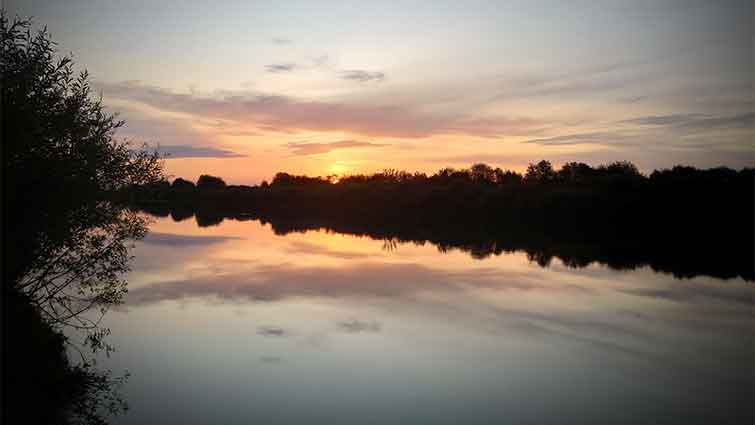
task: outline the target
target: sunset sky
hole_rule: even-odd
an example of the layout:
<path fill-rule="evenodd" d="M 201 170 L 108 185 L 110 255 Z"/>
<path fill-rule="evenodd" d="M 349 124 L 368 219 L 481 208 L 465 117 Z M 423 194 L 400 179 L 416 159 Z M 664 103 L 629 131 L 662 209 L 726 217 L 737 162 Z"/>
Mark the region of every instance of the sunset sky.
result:
<path fill-rule="evenodd" d="M 87 68 L 106 105 L 127 121 L 117 135 L 159 146 L 170 155 L 166 163 L 169 174 L 196 179 L 202 172 L 222 176 L 230 183 L 255 184 L 279 171 L 315 175 L 359 173 L 391 168 L 433 172 L 445 166 L 463 167 L 478 161 L 522 171 L 531 160 L 547 159 L 556 164 L 576 160 L 594 164 L 623 159 L 634 161 L 644 172 L 681 163 L 706 167 L 722 165 L 738 168 L 755 165 L 753 1 L 623 1 L 563 2 L 559 1 L 295 2 L 18 1 L 3 2 L 10 15 L 33 16 L 36 24 L 47 26 L 62 53 L 72 52 L 77 64 Z"/>

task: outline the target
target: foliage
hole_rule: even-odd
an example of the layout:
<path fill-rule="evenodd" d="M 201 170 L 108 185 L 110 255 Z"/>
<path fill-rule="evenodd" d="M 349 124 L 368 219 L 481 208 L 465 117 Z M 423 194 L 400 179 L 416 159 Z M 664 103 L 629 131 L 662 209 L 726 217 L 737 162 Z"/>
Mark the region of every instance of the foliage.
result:
<path fill-rule="evenodd" d="M 171 184 L 171 189 L 178 191 L 188 192 L 192 192 L 196 189 L 196 185 L 192 182 L 181 178 L 176 178 Z"/>
<path fill-rule="evenodd" d="M 129 269 L 131 240 L 143 237 L 147 229 L 147 219 L 110 201 L 113 193 L 134 186 L 144 186 L 164 181 L 161 159 L 155 151 L 133 147 L 129 141 L 116 139 L 114 132 L 124 124 L 105 109 L 100 98 L 93 97 L 87 70 L 77 73 L 71 56 L 57 57 L 54 43 L 46 29 L 33 33 L 31 21 L 16 18 L 10 21 L 3 11 L 0 15 L 0 70 L 2 74 L 3 154 L 5 206 L 4 211 L 4 234 L 6 246 L 14 248 L 4 252 L 3 287 L 6 308 L 19 314 L 8 316 L 8 356 L 17 367 L 7 368 L 7 377 L 28 400 L 34 400 L 54 423 L 104 423 L 107 415 L 122 410 L 124 405 L 115 390 L 120 380 L 100 371 L 83 354 L 79 363 L 69 362 L 64 346 L 78 350 L 78 344 L 63 336 L 63 329 L 83 330 L 85 341 L 92 350 L 111 350 L 105 339 L 110 331 L 99 326 L 99 320 L 108 307 L 121 302 L 127 288 L 122 276 Z M 30 370 L 47 364 L 44 373 L 37 374 L 33 386 L 24 386 Z"/>
<path fill-rule="evenodd" d="M 97 322 L 81 314 L 95 307 L 100 308 L 103 315 L 107 306 L 120 303 L 126 291 L 126 282 L 121 276 L 129 270 L 130 256 L 128 248 L 131 240 L 143 237 L 147 228 L 147 220 L 133 211 L 127 210 L 109 201 L 93 201 L 76 209 L 59 212 L 68 216 L 57 220 L 68 224 L 64 240 L 42 238 L 25 274 L 20 277 L 16 284 L 40 310 L 47 321 L 52 324 L 72 327 L 83 330 L 97 330 Z"/>
<path fill-rule="evenodd" d="M 601 247 L 615 246 L 617 263 L 626 256 L 621 250 L 637 250 L 635 264 L 647 264 L 687 276 L 702 272 L 721 277 L 741 276 L 752 280 L 752 232 L 754 170 L 718 168 L 706 170 L 680 166 L 643 175 L 630 162 L 615 162 L 595 167 L 572 161 L 555 170 L 546 160 L 529 165 L 526 175 L 480 163 L 463 169 L 444 168 L 432 175 L 389 169 L 377 173 L 341 176 L 337 179 L 277 173 L 272 185 L 253 187 L 232 186 L 220 191 L 186 194 L 170 189 L 156 195 L 136 188 L 125 196 L 150 210 L 179 220 L 195 216 L 198 225 L 216 225 L 225 218 L 248 219 L 255 217 L 273 224 L 276 231 L 325 227 L 344 232 L 362 232 L 380 239 L 416 235 L 413 240 L 432 240 L 442 247 L 457 239 L 473 256 L 482 257 L 505 246 L 496 232 L 508 238 L 523 231 L 545 235 L 543 245 L 555 244 L 555 240 Z M 551 254 L 533 250 L 533 260 L 546 265 Z M 585 264 L 585 258 L 566 255 L 568 263 Z M 465 242 L 466 234 L 471 232 L 481 241 Z M 520 243 L 528 248 L 527 236 Z"/>
<path fill-rule="evenodd" d="M 536 164 L 529 164 L 526 172 L 524 176 L 524 181 L 528 183 L 549 183 L 555 181 L 556 173 L 549 161 L 542 160 Z"/>
<path fill-rule="evenodd" d="M 142 185 L 162 180 L 162 164 L 157 152 L 144 149 L 133 149 L 128 141 L 114 139 L 114 132 L 124 123 L 105 111 L 100 99 L 93 99 L 86 70 L 75 75 L 73 61 L 68 55 L 56 60 L 54 43 L 45 29 L 33 35 L 30 21 L 15 19 L 11 23 L 3 13 L 0 18 L 2 93 L 4 159 L 6 208 L 6 221 L 15 224 L 6 230 L 6 238 L 15 248 L 7 259 L 10 266 L 5 272 L 5 284 L 14 285 L 46 256 L 76 238 L 68 225 L 73 218 L 75 228 L 81 228 L 82 218 L 97 217 L 95 212 L 82 213 L 81 205 L 89 205 L 104 194 L 134 185 Z"/>
<path fill-rule="evenodd" d="M 221 178 L 209 175 L 201 175 L 198 180 L 196 185 L 197 189 L 202 190 L 220 190 L 225 189 L 226 185 L 225 181 Z"/>

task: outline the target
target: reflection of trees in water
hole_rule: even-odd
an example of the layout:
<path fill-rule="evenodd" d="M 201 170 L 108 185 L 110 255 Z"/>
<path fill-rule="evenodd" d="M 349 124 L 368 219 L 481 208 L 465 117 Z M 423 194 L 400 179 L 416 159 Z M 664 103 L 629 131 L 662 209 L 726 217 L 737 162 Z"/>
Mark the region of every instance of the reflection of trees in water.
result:
<path fill-rule="evenodd" d="M 126 282 L 122 277 L 130 265 L 129 241 L 143 237 L 147 229 L 147 219 L 142 215 L 105 201 L 99 201 L 68 209 L 57 210 L 53 227 L 41 222 L 37 226 L 35 249 L 24 257 L 30 260 L 15 280 L 7 280 L 4 289 L 7 326 L 6 341 L 10 346 L 6 353 L 6 386 L 9 390 L 5 414 L 11 423 L 22 417 L 25 423 L 106 423 L 107 416 L 124 413 L 128 406 L 118 391 L 129 375 L 115 376 L 110 371 L 98 369 L 92 355 L 103 350 L 108 356 L 114 349 L 105 341 L 111 330 L 100 325 L 100 321 L 110 306 L 121 303 L 126 290 Z M 31 399 L 40 408 L 33 411 L 20 410 Z M 83 336 L 81 342 L 63 334 Z M 66 352 L 75 354 L 71 359 Z"/>
<path fill-rule="evenodd" d="M 389 252 L 393 252 L 397 251 L 400 244 L 399 240 L 395 238 L 384 238 L 383 241 L 382 250 L 385 251 Z"/>
<path fill-rule="evenodd" d="M 56 58 L 53 43 L 46 32 L 31 33 L 31 22 L 16 19 L 10 22 L 3 12 L 0 22 L 3 126 L 5 215 L 4 236 L 8 249 L 4 250 L 3 293 L 5 328 L 3 417 L 7 423 L 105 423 L 109 414 L 121 412 L 127 406 L 116 390 L 126 377 L 113 377 L 110 372 L 97 369 L 92 355 L 100 350 L 111 351 L 105 340 L 110 331 L 100 326 L 100 320 L 109 307 L 122 301 L 127 286 L 122 277 L 129 268 L 131 240 L 143 237 L 147 229 L 145 217 L 106 200 L 110 192 L 129 186 L 153 182 L 162 178 L 161 163 L 157 155 L 114 138 L 114 131 L 123 124 L 105 111 L 100 102 L 92 97 L 86 72 L 75 75 L 70 57 Z M 74 341 L 63 332 L 78 330 L 84 341 Z"/>
<path fill-rule="evenodd" d="M 528 252 L 527 257 L 530 262 L 534 262 L 538 264 L 538 265 L 542 267 L 549 267 L 553 258 L 551 254 L 544 252 L 540 251 L 538 252 Z"/>
<path fill-rule="evenodd" d="M 128 246 L 131 240 L 143 237 L 147 229 L 147 219 L 142 215 L 106 201 L 99 201 L 80 206 L 73 210 L 59 212 L 58 224 L 67 227 L 65 238 L 59 239 L 46 234 L 41 237 L 28 269 L 18 280 L 16 288 L 26 295 L 31 303 L 38 309 L 44 320 L 54 326 L 62 326 L 87 332 L 87 340 L 90 346 L 101 346 L 104 332 L 99 326 L 99 321 L 104 314 L 107 306 L 120 303 L 126 291 L 127 282 L 121 277 L 129 270 L 130 257 Z M 92 318 L 84 314 L 96 307 L 100 308 L 99 314 Z"/>
<path fill-rule="evenodd" d="M 596 263 L 618 270 L 632 270 L 648 266 L 655 271 L 670 273 L 679 278 L 689 278 L 702 275 L 724 278 L 742 277 L 746 280 L 753 280 L 752 264 L 741 260 L 741 256 L 730 256 L 716 246 L 703 244 L 693 245 L 687 240 L 678 241 L 658 234 L 653 240 L 635 241 L 608 236 L 603 238 L 585 235 L 561 234 L 552 231 L 546 235 L 526 226 L 476 227 L 474 223 L 420 226 L 406 224 L 396 221 L 389 223 L 340 217 L 336 219 L 315 216 L 266 214 L 262 216 L 249 212 L 242 213 L 231 211 L 222 213 L 217 206 L 211 214 L 211 225 L 219 224 L 223 219 L 244 220 L 257 219 L 263 224 L 270 223 L 275 234 L 284 235 L 294 232 L 300 233 L 322 229 L 338 233 L 369 237 L 383 242 L 382 249 L 389 252 L 396 251 L 401 244 L 411 243 L 416 245 L 433 244 L 442 254 L 457 250 L 481 260 L 506 253 L 524 252 L 528 259 L 542 267 L 549 267 L 555 257 L 569 268 L 583 268 Z M 141 205 L 141 209 L 147 213 L 164 216 L 172 213 L 172 208 L 186 208 L 186 205 L 165 203 L 156 205 Z M 197 219 L 197 223 L 201 226 L 210 220 Z M 196 215 L 210 215 L 198 208 Z"/>

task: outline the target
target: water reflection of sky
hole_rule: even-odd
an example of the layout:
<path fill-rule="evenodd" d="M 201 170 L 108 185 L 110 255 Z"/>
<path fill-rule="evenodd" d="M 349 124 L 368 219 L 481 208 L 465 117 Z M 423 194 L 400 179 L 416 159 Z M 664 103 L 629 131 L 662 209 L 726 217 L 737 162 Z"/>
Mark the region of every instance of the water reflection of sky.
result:
<path fill-rule="evenodd" d="M 105 363 L 116 372 L 127 369 L 133 374 L 124 391 L 132 409 L 119 423 L 320 423 L 324 424 L 383 423 L 751 423 L 752 381 L 753 285 L 738 280 L 720 281 L 708 278 L 680 280 L 645 269 L 619 272 L 598 266 L 572 270 L 556 260 L 546 269 L 529 262 L 524 254 L 511 254 L 477 260 L 462 252 L 439 253 L 435 246 L 400 245 L 391 249 L 382 241 L 322 232 L 294 233 L 279 237 L 257 222 L 224 221 L 221 225 L 199 229 L 193 221 L 157 220 L 149 237 L 137 244 L 127 303 L 106 316 L 118 351 Z"/>

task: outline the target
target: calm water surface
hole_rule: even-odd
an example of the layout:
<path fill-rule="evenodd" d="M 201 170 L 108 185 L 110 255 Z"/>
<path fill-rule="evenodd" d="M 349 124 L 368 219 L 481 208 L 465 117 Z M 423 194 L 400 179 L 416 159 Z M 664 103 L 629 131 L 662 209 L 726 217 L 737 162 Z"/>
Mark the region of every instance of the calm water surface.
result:
<path fill-rule="evenodd" d="M 279 236 L 257 221 L 225 221 L 217 226 L 199 228 L 193 219 L 177 222 L 165 217 L 155 221 L 150 236 L 137 244 L 126 304 L 105 316 L 118 352 L 100 363 L 116 373 L 128 370 L 132 376 L 123 391 L 131 407 L 127 415 L 115 419 L 118 424 L 292 424 L 576 424 L 753 423 L 753 284 L 739 280 L 720 280 L 704 277 L 682 280 L 646 269 L 619 272 L 597 264 L 580 269 L 568 268 L 556 259 L 546 269 L 528 260 L 525 254 L 504 254 L 479 261 L 460 251 L 442 253 L 432 245 L 399 244 L 320 231 Z"/>

